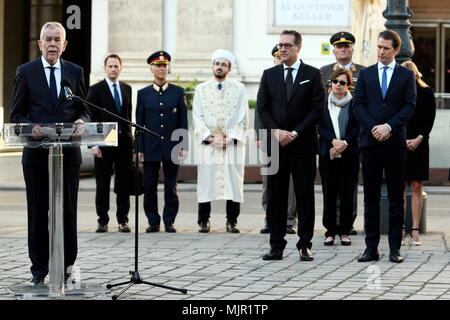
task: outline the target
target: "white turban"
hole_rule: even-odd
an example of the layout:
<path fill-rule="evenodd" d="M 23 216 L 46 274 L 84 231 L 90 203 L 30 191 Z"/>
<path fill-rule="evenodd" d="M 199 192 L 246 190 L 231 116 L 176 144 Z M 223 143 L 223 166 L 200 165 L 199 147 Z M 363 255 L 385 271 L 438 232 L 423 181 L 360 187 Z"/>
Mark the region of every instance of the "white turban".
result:
<path fill-rule="evenodd" d="M 235 63 L 235 56 L 231 52 L 224 49 L 217 49 L 212 55 L 212 62 L 214 63 L 215 60 L 219 58 L 222 58 L 227 59 L 233 66 Z"/>

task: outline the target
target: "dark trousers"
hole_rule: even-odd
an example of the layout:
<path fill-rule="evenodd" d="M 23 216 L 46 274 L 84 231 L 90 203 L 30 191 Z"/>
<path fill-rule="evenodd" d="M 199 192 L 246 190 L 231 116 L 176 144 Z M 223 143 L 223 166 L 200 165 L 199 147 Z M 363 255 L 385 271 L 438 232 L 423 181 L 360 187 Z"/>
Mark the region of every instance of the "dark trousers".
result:
<path fill-rule="evenodd" d="M 240 203 L 232 201 L 233 200 L 227 200 L 226 205 L 226 217 L 227 221 L 236 224 L 237 222 L 238 217 L 240 213 Z M 199 203 L 198 210 L 198 224 L 208 221 L 210 217 L 211 209 L 211 202 L 207 202 L 203 203 Z"/>
<path fill-rule="evenodd" d="M 46 276 L 48 273 L 49 249 L 48 215 L 49 213 L 49 175 L 47 166 L 41 166 L 37 167 L 24 165 L 23 170 L 26 188 L 28 219 L 28 242 L 29 256 L 32 262 L 31 273 L 35 276 Z M 70 266 L 74 265 L 77 255 L 77 204 L 79 183 L 80 165 L 64 167 L 63 172 L 64 181 L 63 194 L 63 218 L 65 271 Z"/>
<path fill-rule="evenodd" d="M 271 248 L 276 249 L 284 250 L 287 243 L 284 238 L 286 234 L 286 224 L 289 182 L 289 176 L 292 175 L 297 205 L 298 230 L 299 240 L 297 244 L 297 248 L 311 248 L 314 230 L 315 212 L 314 184 L 316 169 L 316 156 L 313 154 L 300 154 L 289 152 L 289 148 L 280 148 L 279 165 L 279 171 L 274 175 L 268 176 L 267 203 L 267 212 L 268 222 L 271 227 L 270 240 Z"/>
<path fill-rule="evenodd" d="M 111 147 L 101 147 L 102 158 L 95 158 L 96 186 L 96 209 L 98 217 L 98 223 L 104 225 L 108 224 L 109 220 L 108 212 L 110 208 L 110 188 L 111 176 L 114 168 L 114 191 L 116 194 L 116 207 L 117 205 L 116 217 L 119 224 L 128 223 L 128 217 L 130 206 L 130 199 L 128 187 L 130 170 L 132 161 L 132 150 L 131 141 L 126 144 L 119 143 L 119 147 L 115 148 Z"/>
<path fill-rule="evenodd" d="M 362 168 L 364 183 L 364 197 L 365 209 L 364 216 L 365 220 L 366 244 L 367 248 L 377 248 L 380 240 L 380 203 L 381 187 L 383 179 L 383 170 L 385 175 L 389 204 L 389 237 L 388 235 L 390 249 L 400 249 L 402 237 L 402 229 L 404 217 L 404 208 L 403 195 L 406 160 L 406 149 L 385 145 L 377 145 L 377 146 L 361 149 L 362 153 Z"/>
<path fill-rule="evenodd" d="M 164 181 L 164 199 L 163 220 L 164 224 L 173 224 L 179 209 L 179 201 L 177 193 L 177 178 L 179 166 L 170 161 L 164 161 L 154 162 L 148 161 L 144 162 L 144 209 L 150 225 L 159 225 L 161 221 L 161 217 L 158 212 L 158 202 L 157 189 L 159 178 L 159 174 L 161 163 L 163 167 Z"/>
<path fill-rule="evenodd" d="M 295 193 L 293 184 L 292 175 L 290 178 L 289 187 L 287 211 L 287 227 L 295 227 L 297 224 L 297 211 Z M 266 213 L 265 219 L 265 227 L 270 228 L 267 217 L 267 175 L 262 175 L 262 199 L 261 203 L 265 213 Z"/>
<path fill-rule="evenodd" d="M 353 214 L 354 194 L 357 186 L 359 170 L 359 155 L 347 155 L 343 158 L 339 158 L 332 160 L 328 157 L 319 157 L 319 167 L 322 183 L 324 208 L 323 213 L 323 226 L 327 229 L 325 237 L 339 235 L 349 235 L 352 227 L 353 219 Z M 337 201 L 339 198 L 339 221 L 337 221 Z"/>

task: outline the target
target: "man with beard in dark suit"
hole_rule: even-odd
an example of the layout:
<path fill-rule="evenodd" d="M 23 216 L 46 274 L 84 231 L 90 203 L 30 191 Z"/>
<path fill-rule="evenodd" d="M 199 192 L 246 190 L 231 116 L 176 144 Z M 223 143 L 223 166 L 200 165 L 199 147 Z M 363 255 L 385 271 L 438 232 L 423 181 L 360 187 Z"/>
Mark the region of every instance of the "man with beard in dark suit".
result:
<path fill-rule="evenodd" d="M 114 183 L 114 190 L 117 195 L 116 202 L 117 208 L 116 215 L 119 226 L 118 232 L 128 233 L 131 231 L 128 225 L 128 215 L 130 207 L 130 198 L 128 186 L 132 160 L 132 137 L 130 125 L 119 121 L 113 117 L 96 109 L 91 110 L 92 116 L 92 121 L 99 122 L 118 122 L 118 147 L 94 147 L 90 149 L 95 159 L 96 187 L 96 209 L 98 217 L 98 226 L 95 232 L 99 233 L 108 232 L 110 194 L 110 187 L 111 175 L 114 167 L 115 180 Z M 98 83 L 90 87 L 87 98 L 88 101 L 128 120 L 131 120 L 132 104 L 132 91 L 130 85 L 118 80 L 122 69 L 122 61 L 120 57 L 114 53 L 105 58 L 104 67 L 106 78 Z"/>
<path fill-rule="evenodd" d="M 292 175 L 297 203 L 298 230 L 299 240 L 297 244 L 301 261 L 312 261 L 314 257 L 310 250 L 312 245 L 311 241 L 313 237 L 315 215 L 314 182 L 316 174 L 316 155 L 318 151 L 318 138 L 316 126 L 324 113 L 325 103 L 325 92 L 320 70 L 306 64 L 298 58 L 301 48 L 301 35 L 293 30 L 282 31 L 278 46 L 283 64 L 271 68 L 264 71 L 257 97 L 257 110 L 263 127 L 270 130 L 271 134 L 279 143 L 278 158 L 273 149 L 269 150 L 272 163 L 278 162 L 278 172 L 268 176 L 268 184 L 267 215 L 271 226 L 270 243 L 271 250 L 263 256 L 263 260 L 281 260 L 287 242 L 284 238 L 286 234 L 286 218 L 289 181 L 289 175 Z"/>
<path fill-rule="evenodd" d="M 83 69 L 75 64 L 60 59 L 61 55 L 65 50 L 67 45 L 65 28 L 58 22 L 48 22 L 42 28 L 38 42 L 42 57 L 18 67 L 14 82 L 13 101 L 10 117 L 10 122 L 36 124 L 33 128 L 33 136 L 37 139 L 44 137 L 41 124 L 52 123 L 81 123 L 90 121 L 90 115 L 82 103 L 66 100 L 60 84 L 62 79 L 67 80 L 70 84 L 73 93 L 83 98 L 85 94 L 85 89 Z M 29 256 L 32 262 L 31 271 L 33 276 L 31 283 L 35 285 L 43 285 L 45 277 L 48 273 L 49 249 L 48 215 L 49 211 L 49 196 L 48 149 L 42 148 L 24 148 L 22 162 L 26 188 L 28 215 L 28 238 Z M 77 252 L 77 201 L 79 181 L 80 166 L 82 162 L 80 148 L 63 148 L 64 160 L 63 164 L 64 172 L 64 262 L 66 270 L 75 263 Z"/>

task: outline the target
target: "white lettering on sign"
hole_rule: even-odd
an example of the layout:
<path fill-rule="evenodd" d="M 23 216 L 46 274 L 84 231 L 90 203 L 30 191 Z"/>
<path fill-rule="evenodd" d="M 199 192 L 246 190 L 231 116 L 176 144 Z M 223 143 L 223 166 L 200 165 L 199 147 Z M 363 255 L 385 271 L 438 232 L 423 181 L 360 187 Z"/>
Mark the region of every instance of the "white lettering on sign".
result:
<path fill-rule="evenodd" d="M 350 21 L 350 0 L 344 0 L 275 0 L 275 26 L 308 26 L 312 27 L 335 26 L 349 26 Z"/>

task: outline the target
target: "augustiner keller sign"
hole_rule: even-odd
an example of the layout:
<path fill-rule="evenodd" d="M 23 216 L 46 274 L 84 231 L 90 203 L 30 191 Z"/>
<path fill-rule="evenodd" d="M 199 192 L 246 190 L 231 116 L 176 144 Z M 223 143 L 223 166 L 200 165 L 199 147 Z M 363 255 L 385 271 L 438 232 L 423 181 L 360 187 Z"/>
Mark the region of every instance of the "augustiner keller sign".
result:
<path fill-rule="evenodd" d="M 275 26 L 298 26 L 319 27 L 340 26 L 345 27 L 350 25 L 350 1 L 346 0 L 274 0 L 275 16 Z"/>

